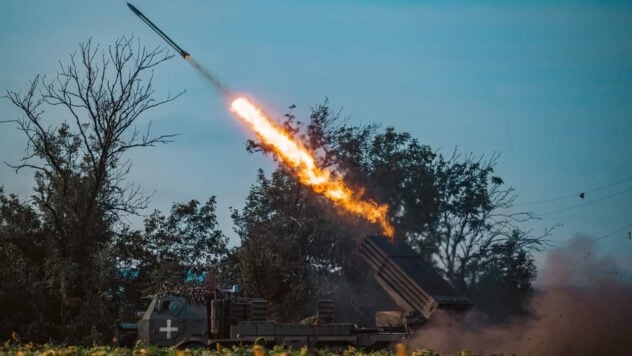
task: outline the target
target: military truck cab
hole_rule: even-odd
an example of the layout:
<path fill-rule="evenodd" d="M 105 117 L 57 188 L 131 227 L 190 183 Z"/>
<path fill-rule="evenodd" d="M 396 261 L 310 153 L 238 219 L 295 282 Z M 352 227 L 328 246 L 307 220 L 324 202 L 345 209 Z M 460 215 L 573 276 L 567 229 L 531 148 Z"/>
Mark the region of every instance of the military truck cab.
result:
<path fill-rule="evenodd" d="M 161 346 L 170 346 L 177 345 L 188 342 L 190 343 L 194 342 L 206 345 L 209 339 L 207 309 L 205 303 L 191 303 L 186 296 L 174 295 L 155 295 L 140 321 L 138 323 L 138 337 L 146 343 Z"/>

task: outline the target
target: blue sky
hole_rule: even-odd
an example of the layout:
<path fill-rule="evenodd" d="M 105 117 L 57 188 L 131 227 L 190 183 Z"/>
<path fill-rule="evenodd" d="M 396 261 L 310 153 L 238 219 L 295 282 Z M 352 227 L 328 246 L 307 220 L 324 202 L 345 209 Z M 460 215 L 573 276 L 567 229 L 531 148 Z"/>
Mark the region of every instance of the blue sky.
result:
<path fill-rule="evenodd" d="M 272 115 L 279 117 L 294 103 L 299 117 L 326 98 L 355 124 L 378 122 L 413 135 L 448 155 L 456 147 L 476 155 L 502 153 L 496 173 L 518 190 L 520 203 L 550 199 L 587 190 L 632 177 L 632 4 L 623 2 L 389 1 L 162 1 L 137 0 L 132 2 L 195 58 L 225 81 L 230 88 L 253 95 Z M 186 89 L 184 97 L 147 115 L 155 133 L 180 133 L 174 143 L 133 153 L 130 180 L 140 184 L 146 193 L 154 192 L 152 207 L 167 211 L 173 202 L 217 196 L 221 228 L 234 239 L 228 207 L 241 207 L 258 168 L 270 171 L 273 166 L 267 157 L 245 153 L 245 139 L 251 136 L 229 114 L 221 97 L 184 61 L 176 57 L 156 70 L 154 84 L 159 95 Z M 124 1 L 0 1 L 0 90 L 22 89 L 37 72 L 53 76 L 59 64 L 87 38 L 106 45 L 120 36 L 137 36 L 145 46 L 164 45 L 160 38 L 127 9 Z M 525 226 L 537 233 L 556 223 L 563 224 L 551 238 L 559 246 L 576 233 L 599 237 L 632 223 L 632 191 L 593 204 L 549 215 Z M 632 180 L 588 195 L 585 201 L 572 197 L 552 203 L 515 207 L 545 213 L 591 201 L 632 188 Z M 0 125 L 0 160 L 14 162 L 23 154 L 24 140 L 10 125 Z M 626 237 L 630 227 L 598 242 L 598 248 L 613 254 L 630 269 L 632 242 Z M 30 171 L 16 174 L 6 166 L 0 166 L 0 185 L 27 198 L 33 185 Z M 0 100 L 0 121 L 14 119 L 19 113 L 5 100 Z"/>

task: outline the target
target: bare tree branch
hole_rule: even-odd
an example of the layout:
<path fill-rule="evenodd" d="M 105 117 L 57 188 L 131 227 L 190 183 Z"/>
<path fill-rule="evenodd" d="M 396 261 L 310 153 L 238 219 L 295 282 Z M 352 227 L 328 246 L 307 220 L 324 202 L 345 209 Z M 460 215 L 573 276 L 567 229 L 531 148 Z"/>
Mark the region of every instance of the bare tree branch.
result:
<path fill-rule="evenodd" d="M 436 259 L 447 276 L 463 290 L 476 278 L 477 266 L 485 262 L 490 248 L 497 244 L 504 243 L 520 230 L 519 223 L 538 218 L 531 212 L 516 212 L 510 211 L 517 196 L 513 187 L 504 186 L 501 179 L 492 176 L 489 180 L 500 154 L 495 153 L 488 158 L 459 154 L 456 149 L 447 160 L 439 160 L 435 169 L 436 183 L 441 196 L 441 213 L 437 230 L 430 233 L 436 235 L 439 247 Z M 545 243 L 552 230 L 548 229 L 540 236 L 531 236 L 529 232 L 522 232 L 520 239 L 521 248 L 529 250 L 537 250 Z"/>
<path fill-rule="evenodd" d="M 59 63 L 59 70 L 55 78 L 49 82 L 39 75 L 32 80 L 26 93 L 8 91 L 6 97 L 23 112 L 23 117 L 14 121 L 27 139 L 26 153 L 17 164 L 7 164 L 17 170 L 28 168 L 42 172 L 49 181 L 59 180 L 61 192 L 68 192 L 71 181 L 84 181 L 88 190 L 84 192 L 86 198 L 75 204 L 83 204 L 75 209 L 83 215 L 80 219 L 88 224 L 98 209 L 104 209 L 111 214 L 129 213 L 133 214 L 147 206 L 148 198 L 142 195 L 138 186 L 118 186 L 129 171 L 130 165 L 120 160 L 126 151 L 141 147 L 149 147 L 173 141 L 175 134 L 151 135 L 151 121 L 140 136 L 138 129 L 139 120 L 145 112 L 178 98 L 183 92 L 157 100 L 153 88 L 153 68 L 172 57 L 165 49 L 158 47 L 149 50 L 132 38 L 122 37 L 104 50 L 90 40 L 80 43 L 78 52 L 70 54 L 67 63 Z M 61 127 L 47 126 L 43 114 L 45 105 L 64 108 L 70 116 L 72 124 L 64 123 Z M 41 188 L 39 202 L 47 201 L 48 190 Z"/>

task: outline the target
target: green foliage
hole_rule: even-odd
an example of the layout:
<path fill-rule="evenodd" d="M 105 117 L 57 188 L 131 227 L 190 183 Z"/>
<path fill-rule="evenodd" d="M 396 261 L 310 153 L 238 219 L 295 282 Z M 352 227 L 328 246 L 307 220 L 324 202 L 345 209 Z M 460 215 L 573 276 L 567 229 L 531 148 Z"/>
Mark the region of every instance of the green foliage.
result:
<path fill-rule="evenodd" d="M 513 262 L 519 263 L 518 269 L 532 270 L 531 251 L 541 245 L 543 237 L 529 237 L 517 224 L 532 217 L 525 213 L 507 213 L 515 198 L 514 190 L 493 173 L 498 156 L 494 155 L 488 160 L 470 155 L 462 156 L 456 152 L 450 157 L 445 157 L 405 132 L 398 132 L 390 126 L 381 131 L 377 125 L 353 126 L 332 115 L 326 102 L 313 109 L 309 122 L 301 123 L 290 111 L 281 125 L 314 152 L 319 165 L 337 171 L 352 187 L 363 187 L 365 198 L 389 205 L 391 222 L 395 226 L 396 238 L 404 239 L 460 290 L 475 297 L 484 297 L 478 292 L 484 289 L 497 290 L 511 284 L 530 286 L 535 273 L 515 273 L 505 276 L 506 285 L 486 282 L 491 272 L 488 263 L 503 269 Z M 381 233 L 375 226 L 335 210 L 325 199 L 297 183 L 293 175 L 281 165 L 268 179 L 260 171 L 242 211 L 233 211 L 233 219 L 242 243 L 230 260 L 234 274 L 239 276 L 243 289 L 253 294 L 263 294 L 278 310 L 296 319 L 309 315 L 304 305 L 314 305 L 321 289 L 344 294 L 345 311 L 358 311 L 354 316 L 373 315 L 367 306 L 379 304 L 379 296 L 365 289 L 371 282 L 364 262 L 355 256 L 355 240 L 369 233 Z M 515 233 L 524 258 L 517 262 L 501 256 L 506 252 L 500 247 Z M 504 301 L 512 306 L 507 310 L 516 310 L 528 295 L 528 288 L 519 288 Z M 271 153 L 265 145 L 250 140 L 248 147 L 249 152 Z"/>
<path fill-rule="evenodd" d="M 0 348 L 0 354 L 23 356 L 48 356 L 56 355 L 81 356 L 85 355 L 98 356 L 122 355 L 137 356 L 255 356 L 259 354 L 273 356 L 304 356 L 308 355 L 331 356 L 343 355 L 348 356 L 401 356 L 392 350 L 369 351 L 369 352 L 350 347 L 343 351 L 326 349 L 309 349 L 305 347 L 298 349 L 287 348 L 276 346 L 267 350 L 259 345 L 249 346 L 234 346 L 229 349 L 218 344 L 214 349 L 193 349 L 177 350 L 173 348 L 159 348 L 154 346 L 137 343 L 133 349 L 120 348 L 105 346 L 82 347 L 74 346 L 63 346 L 47 344 L 39 345 L 30 343 L 24 344 L 5 342 Z M 407 354 L 413 356 L 440 356 L 440 354 L 430 349 L 417 349 Z M 456 356 L 477 356 L 478 354 L 468 351 L 462 351 L 452 354 Z"/>
<path fill-rule="evenodd" d="M 167 142 L 171 135 L 152 136 L 149 131 L 140 135 L 136 124 L 140 116 L 148 110 L 174 98 L 156 101 L 152 88 L 151 69 L 171 57 L 163 49 L 148 50 L 136 46 L 130 39 L 121 38 L 107 49 L 101 49 L 90 42 L 80 43 L 80 50 L 70 56 L 67 64 L 61 64 L 57 76 L 48 82 L 43 76 L 36 76 L 26 92 L 7 91 L 6 98 L 21 111 L 22 116 L 15 121 L 18 130 L 27 141 L 24 157 L 13 167 L 17 170 L 33 169 L 35 181 L 34 193 L 28 203 L 19 201 L 17 197 L 1 195 L 0 256 L 12 262 L 1 267 L 0 302 L 3 309 L 11 306 L 12 310 L 0 314 L 0 338 L 6 338 L 9 332 L 17 331 L 30 340 L 41 341 L 49 340 L 86 344 L 108 340 L 115 319 L 117 306 L 113 294 L 119 289 L 113 277 L 116 273 L 116 261 L 112 242 L 123 215 L 136 212 L 146 207 L 147 199 L 140 194 L 138 188 L 124 181 L 131 166 L 124 156 L 129 150 Z M 55 107 L 63 110 L 46 110 Z"/>
<path fill-rule="evenodd" d="M 496 243 L 491 246 L 489 256 L 483 265 L 483 269 L 476 284 L 472 289 L 471 293 L 478 302 L 477 307 L 499 320 L 503 320 L 507 317 L 526 314 L 526 305 L 533 289 L 531 284 L 537 273 L 533 257 L 524 246 L 524 238 L 520 236 L 521 232 L 516 230 L 508 239 Z M 499 290 L 503 293 L 494 293 Z"/>
<path fill-rule="evenodd" d="M 315 313 L 314 307 L 320 298 L 332 299 L 351 321 L 364 322 L 374 317 L 372 311 L 390 302 L 370 277 L 369 269 L 356 253 L 357 238 L 380 231 L 362 219 L 339 212 L 325 199 L 299 183 L 292 173 L 281 165 L 268 177 L 260 170 L 241 210 L 233 209 L 232 216 L 241 245 L 228 251 L 226 238 L 217 225 L 215 196 L 202 203 L 197 200 L 174 204 L 167 216 L 156 210 L 145 220 L 144 231 L 131 230 L 121 218 L 146 208 L 149 200 L 125 180 L 132 164 L 124 158 L 130 150 L 168 142 L 173 135 L 139 134 L 136 123 L 143 112 L 174 99 L 155 100 L 149 71 L 171 57 L 162 50 L 148 50 L 133 46 L 130 40 L 120 39 L 105 51 L 87 41 L 60 69 L 56 80 L 48 81 L 37 75 L 25 93 L 8 91 L 6 96 L 24 115 L 15 122 L 27 141 L 26 154 L 13 168 L 34 170 L 34 195 L 26 202 L 0 189 L 0 304 L 0 339 L 7 339 L 14 330 L 29 340 L 64 342 L 86 345 L 101 343 L 110 338 L 115 318 L 134 318 L 134 311 L 142 309 L 141 297 L 156 291 L 165 284 L 178 285 L 194 282 L 195 277 L 206 275 L 208 283 L 218 279 L 240 284 L 245 295 L 263 297 L 272 302 L 269 310 L 277 321 L 298 320 Z M 527 214 L 506 214 L 516 196 L 500 177 L 493 175 L 497 156 L 487 160 L 455 154 L 448 158 L 406 133 L 388 127 L 382 130 L 376 125 L 352 126 L 332 114 L 326 102 L 314 108 L 308 122 L 302 124 L 290 111 L 281 125 L 314 152 L 319 165 L 339 173 L 351 186 L 363 189 L 363 198 L 389 204 L 391 221 L 399 239 L 404 239 L 456 286 L 474 297 L 484 309 L 505 315 L 520 314 L 536 275 L 531 253 L 543 240 L 521 231 L 517 223 L 532 217 Z M 83 354 L 133 353 L 168 354 L 176 351 L 140 346 L 132 351 L 99 347 L 90 349 L 58 348 L 56 353 Z M 48 346 L 6 345 L 5 350 L 49 353 Z M 52 119 L 43 115 L 50 106 L 62 108 L 66 116 Z M 215 353 L 251 355 L 252 349 L 220 350 Z M 247 150 L 268 152 L 268 148 L 251 140 Z M 271 354 L 304 354 L 308 351 L 273 350 Z M 433 350 L 418 350 L 418 355 L 433 355 Z M 346 350 L 349 355 L 364 354 L 355 350 Z M 503 305 L 503 311 L 494 310 L 493 305 Z"/>
<path fill-rule="evenodd" d="M 215 213 L 216 204 L 215 197 L 210 197 L 203 205 L 195 200 L 184 203 L 176 203 L 172 206 L 169 216 L 164 216 L 160 211 L 154 211 L 145 221 L 145 231 L 124 231 L 117 237 L 114 249 L 119 271 L 128 273 L 119 273 L 118 299 L 124 303 L 142 305 L 140 297 L 155 293 L 164 285 L 179 286 L 188 283 L 195 284 L 200 282 L 196 278 L 203 276 L 210 278 L 227 254 L 227 237 L 220 231 Z"/>
<path fill-rule="evenodd" d="M 335 223 L 335 212 L 320 203 L 309 188 L 303 187 L 292 175 L 280 170 L 267 179 L 260 170 L 257 179 L 257 184 L 251 188 L 245 207 L 241 212 L 233 211 L 235 229 L 241 238 L 241 245 L 228 262 L 232 262 L 233 272 L 246 295 L 263 297 L 273 302 L 269 311 L 279 320 L 300 319 L 310 313 L 310 303 L 330 293 L 325 287 L 325 278 L 339 273 L 340 259 L 348 239 L 342 226 Z"/>
<path fill-rule="evenodd" d="M 0 258 L 3 262 L 0 266 L 0 329 L 0 338 L 7 338 L 12 331 L 29 331 L 23 334 L 42 340 L 51 329 L 53 317 L 48 308 L 50 302 L 47 295 L 49 288 L 47 280 L 41 277 L 46 275 L 45 265 L 41 262 L 47 257 L 46 245 L 47 241 L 41 226 L 40 219 L 35 209 L 31 206 L 22 202 L 14 195 L 6 196 L 0 186 Z"/>

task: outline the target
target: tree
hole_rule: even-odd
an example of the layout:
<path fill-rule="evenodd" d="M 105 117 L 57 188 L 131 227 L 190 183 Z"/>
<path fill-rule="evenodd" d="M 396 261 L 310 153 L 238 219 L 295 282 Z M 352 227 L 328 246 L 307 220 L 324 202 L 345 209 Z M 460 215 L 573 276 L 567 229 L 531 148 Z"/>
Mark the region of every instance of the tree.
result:
<path fill-rule="evenodd" d="M 237 272 L 232 275 L 238 277 L 237 281 L 246 295 L 262 297 L 271 302 L 270 312 L 279 320 L 296 320 L 311 314 L 319 298 L 332 296 L 333 289 L 323 288 L 325 282 L 340 275 L 342 249 L 349 243 L 345 229 L 340 227 L 333 218 L 334 211 L 324 208 L 311 189 L 303 186 L 287 171 L 280 169 L 273 173 L 271 178 L 266 178 L 261 170 L 257 173 L 257 181 L 251 188 L 243 211 L 234 210 L 232 215 L 236 230 L 241 240 L 241 246 L 234 252 L 233 267 Z"/>
<path fill-rule="evenodd" d="M 364 197 L 389 204 L 391 220 L 396 229 L 396 238 L 406 240 L 431 264 L 462 292 L 467 293 L 489 272 L 485 267 L 490 258 L 498 258 L 499 265 L 510 261 L 499 257 L 506 251 L 501 248 L 512 237 L 517 242 L 527 258 L 543 242 L 544 236 L 534 237 L 519 229 L 519 223 L 534 217 L 527 213 L 512 213 L 511 209 L 515 196 L 513 188 L 504 186 L 502 178 L 493 175 L 497 155 L 486 161 L 470 155 L 463 158 L 456 153 L 448 158 L 422 144 L 408 133 L 401 133 L 389 127 L 380 132 L 378 125 L 352 126 L 331 113 L 326 102 L 314 108 L 307 124 L 298 121 L 291 112 L 285 116 L 282 124 L 288 133 L 300 140 L 314 153 L 320 166 L 336 170 L 351 186 L 364 188 Z M 247 200 L 246 207 L 236 221 L 244 250 L 247 245 L 244 236 L 253 239 L 265 235 L 261 244 L 271 245 L 270 250 L 279 253 L 286 246 L 287 224 L 266 223 L 264 228 L 259 227 L 259 222 L 286 221 L 291 215 L 302 224 L 307 220 L 309 226 L 346 226 L 342 238 L 351 239 L 361 237 L 368 232 L 379 233 L 375 227 L 368 227 L 359 219 L 335 218 L 331 215 L 292 215 L 294 206 L 298 204 L 293 190 L 288 190 L 290 178 L 278 179 L 289 175 L 281 165 L 269 180 L 260 175 Z M 350 284 L 356 289 L 367 281 L 359 277 L 357 265 L 364 262 L 347 257 L 352 263 L 338 264 L 338 275 L 346 275 Z M 301 206 L 312 205 L 326 210 L 329 205 L 315 194 L 305 194 L 300 201 Z M 270 154 L 270 148 L 250 140 L 248 147 L 249 152 L 261 151 Z M 304 288 L 305 283 L 302 278 L 289 279 L 288 290 Z M 242 268 L 241 273 L 247 285 L 256 280 L 253 271 Z M 266 259 L 273 269 L 292 256 Z M 532 275 L 515 273 L 511 278 L 527 278 L 513 282 L 530 284 Z M 311 245 L 304 244 L 291 250 L 310 256 Z M 293 233 L 297 241 L 309 240 L 310 230 Z M 353 256 L 352 247 L 341 251 L 343 255 Z M 335 261 L 345 261 L 344 256 L 335 256 Z M 521 261 L 528 270 L 529 260 L 525 259 Z M 519 303 L 522 297 L 517 297 L 513 302 Z"/>
<path fill-rule="evenodd" d="M 26 93 L 8 91 L 6 97 L 22 111 L 23 116 L 14 121 L 27 141 L 26 153 L 18 164 L 12 165 L 16 170 L 27 168 L 35 170 L 35 193 L 32 201 L 40 222 L 46 251 L 41 264 L 46 287 L 44 291 L 52 314 L 56 315 L 51 321 L 58 329 L 48 335 L 57 341 L 77 336 L 75 342 L 90 342 L 85 338 L 87 330 L 97 329 L 96 335 L 109 329 L 112 310 L 101 309 L 105 292 L 111 288 L 111 276 L 114 272 L 112 256 L 107 253 L 120 217 L 124 214 L 136 213 L 147 206 L 148 198 L 141 194 L 138 186 L 127 184 L 126 177 L 131 168 L 131 163 L 123 158 L 129 150 L 169 142 L 173 135 L 151 136 L 149 123 L 143 132 L 137 126 L 142 115 L 151 109 L 175 99 L 178 95 L 156 101 L 152 83 L 152 69 L 172 57 L 162 48 L 148 50 L 130 39 L 120 38 L 107 48 L 101 48 L 88 41 L 80 44 L 80 50 L 70 55 L 68 64 L 62 64 L 55 78 L 49 82 L 39 75 L 32 80 Z M 46 111 L 60 114 L 56 121 L 44 116 Z"/>
<path fill-rule="evenodd" d="M 520 247 L 527 251 L 537 249 L 543 244 L 548 232 L 541 236 L 534 237 L 520 230 L 517 224 L 535 218 L 530 212 L 512 212 L 511 208 L 517 196 L 513 187 L 505 186 L 501 178 L 492 175 L 498 158 L 497 153 L 487 160 L 468 155 L 463 158 L 455 151 L 449 160 L 440 155 L 434 165 L 435 188 L 439 196 L 438 219 L 435 229 L 429 231 L 429 236 L 438 243 L 438 250 L 435 256 L 441 271 L 461 291 L 468 292 L 468 288 L 477 283 L 479 276 L 485 271 L 490 253 L 500 253 L 498 246 L 504 245 L 509 238 L 520 243 Z"/>
<path fill-rule="evenodd" d="M 8 339 L 12 331 L 30 330 L 30 334 L 40 339 L 45 338 L 50 326 L 47 322 L 48 314 L 46 297 L 38 292 L 46 288 L 45 280 L 40 277 L 44 272 L 44 267 L 40 262 L 46 254 L 44 237 L 41 230 L 41 224 L 37 212 L 30 206 L 22 202 L 14 195 L 5 195 L 2 187 L 0 187 L 0 258 L 3 262 L 0 266 L 0 279 L 2 283 L 0 289 L 0 339 Z"/>
<path fill-rule="evenodd" d="M 512 234 L 506 239 L 492 243 L 489 247 L 476 281 L 472 285 L 471 295 L 477 302 L 477 307 L 492 317 L 494 321 L 502 321 L 510 317 L 523 315 L 527 313 L 526 307 L 529 298 L 533 292 L 532 284 L 537 274 L 533 257 L 529 251 L 528 246 L 525 246 L 523 232 L 515 229 Z"/>
<path fill-rule="evenodd" d="M 159 211 L 155 211 L 144 221 L 145 231 L 126 231 L 117 236 L 116 247 L 117 265 L 120 271 L 120 285 L 124 288 L 117 288 L 127 296 L 119 298 L 125 302 L 137 302 L 143 296 L 156 292 L 165 284 L 177 286 L 188 283 L 196 283 L 211 272 L 219 270 L 220 262 L 226 257 L 228 240 L 219 228 L 215 213 L 216 205 L 215 197 L 210 197 L 204 205 L 195 200 L 184 203 L 176 203 L 172 206 L 169 216 L 165 216 Z"/>

